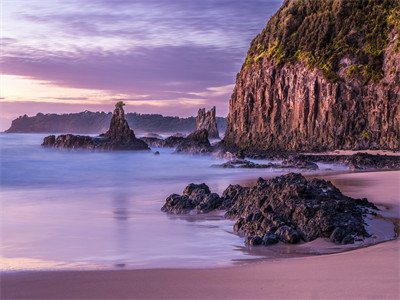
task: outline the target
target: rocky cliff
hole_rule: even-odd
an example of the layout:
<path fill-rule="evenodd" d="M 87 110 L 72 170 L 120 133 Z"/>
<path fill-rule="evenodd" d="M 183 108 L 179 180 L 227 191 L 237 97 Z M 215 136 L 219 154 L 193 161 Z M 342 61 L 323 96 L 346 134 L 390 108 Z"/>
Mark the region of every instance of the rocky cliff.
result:
<path fill-rule="evenodd" d="M 400 5 L 398 1 L 363 1 L 325 0 L 319 1 L 299 0 L 297 1 L 285 1 L 276 14 L 271 18 L 266 27 L 252 42 L 245 61 L 240 72 L 237 76 L 236 85 L 231 97 L 227 128 L 224 141 L 229 145 L 244 149 L 301 151 L 335 149 L 386 149 L 399 150 L 400 128 Z"/>
<path fill-rule="evenodd" d="M 197 118 L 196 119 L 196 130 L 200 130 L 204 129 L 208 131 L 208 137 L 211 138 L 219 138 L 219 133 L 217 128 L 216 115 L 216 107 L 214 106 L 211 110 L 207 111 L 206 112 L 205 108 L 199 109 Z"/>

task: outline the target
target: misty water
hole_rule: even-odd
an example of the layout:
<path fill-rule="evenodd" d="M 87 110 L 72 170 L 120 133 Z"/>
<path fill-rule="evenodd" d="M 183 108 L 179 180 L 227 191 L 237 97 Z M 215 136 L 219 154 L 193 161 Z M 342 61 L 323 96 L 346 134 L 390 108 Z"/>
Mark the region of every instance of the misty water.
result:
<path fill-rule="evenodd" d="M 225 220 L 222 212 L 201 216 L 172 216 L 160 211 L 166 197 L 172 193 L 181 193 L 187 184 L 206 182 L 213 192 L 221 193 L 231 183 L 250 183 L 260 176 L 269 177 L 289 172 L 280 170 L 234 169 L 212 168 L 212 164 L 225 162 L 210 156 L 193 156 L 173 153 L 173 149 L 155 149 L 139 152 L 106 152 L 68 151 L 40 148 L 44 134 L 7 134 L 1 133 L 1 246 L 2 270 L 94 268 L 208 267 L 229 265 L 253 259 L 291 255 L 290 247 L 265 247 L 266 249 L 250 249 L 244 245 L 244 238 L 233 233 L 233 221 Z M 153 155 L 154 150 L 160 151 L 161 155 Z"/>

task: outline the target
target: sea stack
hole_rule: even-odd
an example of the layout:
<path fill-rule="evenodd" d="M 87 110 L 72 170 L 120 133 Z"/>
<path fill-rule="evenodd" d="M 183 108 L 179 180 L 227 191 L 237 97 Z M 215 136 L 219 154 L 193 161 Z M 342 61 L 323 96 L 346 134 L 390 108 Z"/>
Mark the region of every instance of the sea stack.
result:
<path fill-rule="evenodd" d="M 99 149 L 110 150 L 148 150 L 149 148 L 147 144 L 143 141 L 136 138 L 134 132 L 129 126 L 124 116 L 124 110 L 123 108 L 124 104 L 121 100 L 120 102 L 116 103 L 114 112 L 110 123 L 110 127 L 108 131 L 100 136 L 106 138 L 107 140 L 106 142 L 102 143 L 98 146 Z"/>
<path fill-rule="evenodd" d="M 215 139 L 219 139 L 219 133 L 217 128 L 216 117 L 216 109 L 215 105 L 212 109 L 206 112 L 205 108 L 203 108 L 199 109 L 197 118 L 196 119 L 196 131 L 204 129 L 208 131 L 208 138 Z"/>
<path fill-rule="evenodd" d="M 115 106 L 109 129 L 105 134 L 102 134 L 98 137 L 83 136 L 70 134 L 57 136 L 57 138 L 53 135 L 44 138 L 43 147 L 77 149 L 87 149 L 92 150 L 96 149 L 107 150 L 149 150 L 148 145 L 143 141 L 136 138 L 134 132 L 130 128 L 124 117 L 123 102 L 118 102 Z"/>
<path fill-rule="evenodd" d="M 241 70 L 237 76 L 236 85 L 230 100 L 227 128 L 224 139 L 227 145 L 242 149 L 260 151 L 270 150 L 281 151 L 311 151 L 341 149 L 353 150 L 368 149 L 376 149 L 399 150 L 400 132 L 400 42 L 399 1 L 354 1 L 338 0 L 312 1 L 300 0 L 298 1 L 285 1 L 282 6 L 269 21 L 265 28 L 252 42 Z"/>

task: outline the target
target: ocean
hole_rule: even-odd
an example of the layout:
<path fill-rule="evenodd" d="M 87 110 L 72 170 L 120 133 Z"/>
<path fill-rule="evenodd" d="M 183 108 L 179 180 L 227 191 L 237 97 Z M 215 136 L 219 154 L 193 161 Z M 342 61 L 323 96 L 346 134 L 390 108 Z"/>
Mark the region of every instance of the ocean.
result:
<path fill-rule="evenodd" d="M 86 269 L 197 267 L 226 266 L 258 259 L 293 254 L 289 246 L 268 247 L 252 249 L 245 246 L 244 239 L 233 232 L 234 221 L 223 219 L 223 212 L 199 216 L 175 216 L 166 214 L 160 210 L 166 198 L 173 193 L 180 194 L 189 183 L 206 183 L 212 191 L 221 194 L 229 184 L 250 184 L 258 178 L 286 174 L 289 170 L 253 169 L 224 169 L 210 166 L 225 161 L 209 156 L 195 156 L 173 153 L 173 149 L 152 149 L 152 151 L 110 152 L 70 151 L 55 149 L 45 149 L 40 146 L 45 134 L 12 134 L 0 133 L 1 153 L 1 270 Z M 154 155 L 153 151 L 159 151 L 161 155 Z"/>

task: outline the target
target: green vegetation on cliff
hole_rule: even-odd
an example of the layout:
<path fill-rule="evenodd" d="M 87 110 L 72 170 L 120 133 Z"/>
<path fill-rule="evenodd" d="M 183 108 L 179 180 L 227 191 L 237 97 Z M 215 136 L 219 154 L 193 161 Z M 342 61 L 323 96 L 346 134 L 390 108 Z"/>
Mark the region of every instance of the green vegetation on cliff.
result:
<path fill-rule="evenodd" d="M 371 81 L 377 82 L 383 77 L 382 66 L 384 53 L 388 42 L 388 34 L 394 30 L 400 33 L 400 0 L 286 0 L 280 9 L 269 21 L 265 29 L 252 42 L 243 68 L 255 64 L 260 66 L 264 58 L 273 59 L 279 64 L 295 62 L 301 60 L 305 61 L 310 69 L 316 67 L 320 69 L 328 80 L 334 81 L 338 79 L 337 73 L 340 67 L 340 59 L 346 57 L 353 63 L 347 70 L 346 74 L 351 78 L 361 78 L 362 83 L 365 84 Z M 392 51 L 400 52 L 400 38 L 398 34 L 396 44 Z"/>

